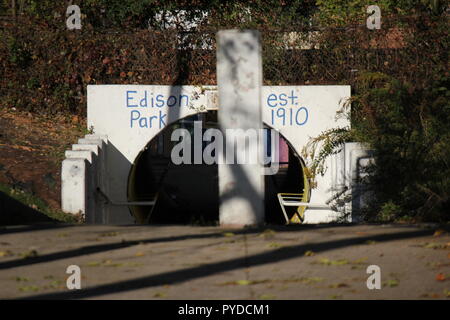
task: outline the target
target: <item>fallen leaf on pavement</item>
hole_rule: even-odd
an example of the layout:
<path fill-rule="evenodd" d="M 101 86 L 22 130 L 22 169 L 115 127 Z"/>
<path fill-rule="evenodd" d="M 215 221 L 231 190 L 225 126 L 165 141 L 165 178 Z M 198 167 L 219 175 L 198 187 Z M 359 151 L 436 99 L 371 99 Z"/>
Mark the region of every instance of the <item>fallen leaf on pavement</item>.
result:
<path fill-rule="evenodd" d="M 15 279 L 15 281 L 20 282 L 28 282 L 29 280 L 28 278 L 24 277 L 17 276 Z"/>
<path fill-rule="evenodd" d="M 396 280 L 395 280 L 391 279 L 393 280 L 389 280 L 384 284 L 390 287 L 395 287 L 399 285 L 399 282 Z"/>
<path fill-rule="evenodd" d="M 321 258 L 317 263 L 325 265 L 332 265 L 336 266 L 341 265 L 345 265 L 349 263 L 348 260 L 345 259 L 331 260 L 327 258 Z"/>
<path fill-rule="evenodd" d="M 25 292 L 29 292 L 31 291 L 35 292 L 39 291 L 39 287 L 35 286 L 23 286 L 25 287 L 21 287 L 20 286 L 19 291 Z"/>
<path fill-rule="evenodd" d="M 35 250 L 31 250 L 26 252 L 25 252 L 21 254 L 22 258 L 24 259 L 33 258 L 38 256 L 38 252 Z"/>
<path fill-rule="evenodd" d="M 268 238 L 273 238 L 276 234 L 276 232 L 270 229 L 267 229 L 262 232 L 261 232 L 259 236 L 261 237 Z"/>
<path fill-rule="evenodd" d="M 447 245 L 438 243 L 432 242 L 431 243 L 427 243 L 423 245 L 424 248 L 433 249 L 441 249 L 447 247 L 445 246 Z"/>
<path fill-rule="evenodd" d="M 3 257 L 12 256 L 13 254 L 11 251 L 7 250 L 5 251 L 0 251 L 0 257 Z"/>
<path fill-rule="evenodd" d="M 222 236 L 227 237 L 233 237 L 235 234 L 231 232 L 227 232 L 222 234 L 224 235 Z"/>
<path fill-rule="evenodd" d="M 441 235 L 445 234 L 445 230 L 441 229 L 439 229 L 435 231 L 433 235 L 435 237 L 441 236 Z"/>
<path fill-rule="evenodd" d="M 366 257 L 362 257 L 364 258 L 360 258 L 355 260 L 350 263 L 352 264 L 366 264 L 368 258 Z"/>
<path fill-rule="evenodd" d="M 167 296 L 167 295 L 166 293 L 158 292 L 154 294 L 153 297 L 158 298 L 163 298 Z"/>
<path fill-rule="evenodd" d="M 445 281 L 446 278 L 444 274 L 442 273 L 440 273 L 436 275 L 436 280 L 439 281 Z"/>

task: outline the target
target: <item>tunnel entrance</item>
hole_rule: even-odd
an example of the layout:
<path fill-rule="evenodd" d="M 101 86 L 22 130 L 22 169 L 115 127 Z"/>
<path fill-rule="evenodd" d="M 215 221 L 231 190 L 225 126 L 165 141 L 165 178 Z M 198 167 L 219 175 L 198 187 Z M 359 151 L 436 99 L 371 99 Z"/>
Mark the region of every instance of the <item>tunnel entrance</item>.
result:
<path fill-rule="evenodd" d="M 204 131 L 210 128 L 218 128 L 216 111 L 210 111 L 182 119 L 167 127 L 148 143 L 137 157 L 130 171 L 128 182 L 128 201 L 156 201 L 154 205 L 129 206 L 131 214 L 139 224 L 188 224 L 217 225 L 219 220 L 219 209 L 218 164 L 185 164 L 175 165 L 170 158 L 171 151 L 176 142 L 171 142 L 171 133 L 178 128 L 185 128 L 192 134 L 195 121 L 202 121 L 202 127 Z M 273 224 L 284 224 L 285 222 L 277 197 L 277 193 L 302 193 L 304 189 L 308 189 L 304 201 L 308 201 L 310 190 L 303 170 L 304 166 L 302 160 L 297 154 L 292 146 L 280 135 L 279 147 L 280 155 L 278 174 L 265 176 L 265 222 Z M 294 216 L 297 211 L 301 217 L 303 208 L 287 207 L 288 216 Z"/>

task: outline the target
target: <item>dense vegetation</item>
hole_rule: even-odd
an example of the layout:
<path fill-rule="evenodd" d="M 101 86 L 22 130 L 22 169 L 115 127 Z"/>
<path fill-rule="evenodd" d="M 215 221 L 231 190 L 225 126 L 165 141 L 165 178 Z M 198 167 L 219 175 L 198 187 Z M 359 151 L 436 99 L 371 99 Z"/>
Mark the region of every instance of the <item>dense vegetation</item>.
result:
<path fill-rule="evenodd" d="M 448 221 L 450 217 L 450 115 L 448 83 L 448 5 L 446 1 L 433 0 L 369 1 L 364 0 L 252 1 L 220 1 L 86 0 L 80 3 L 83 27 L 81 31 L 67 31 L 65 24 L 67 3 L 47 0 L 2 0 L 0 7 L 1 22 L 0 35 L 0 68 L 3 76 L 0 82 L 0 108 L 14 107 L 41 113 L 66 113 L 85 114 L 86 85 L 106 83 L 187 84 L 215 84 L 215 47 L 199 50 L 207 40 L 214 45 L 214 32 L 220 28 L 238 27 L 260 29 L 263 35 L 264 83 L 269 84 L 351 84 L 353 92 L 351 108 L 342 111 L 352 120 L 352 129 L 324 133 L 322 153 L 314 160 L 316 164 L 339 149 L 344 141 L 365 141 L 375 150 L 376 160 L 369 183 L 374 193 L 374 200 L 365 217 L 372 220 L 392 220 L 406 217 L 421 220 Z M 185 28 L 180 24 L 177 29 L 166 30 L 161 20 L 154 18 L 158 12 L 186 9 L 187 19 L 200 22 L 195 28 Z M 365 26 L 367 15 L 365 8 L 373 2 L 380 6 L 382 13 L 382 29 L 369 31 Z M 289 31 L 298 31 L 297 38 L 285 38 Z M 299 50 L 306 42 L 311 44 L 307 50 Z M 209 17 L 200 19 L 206 10 Z M 186 44 L 197 43 L 195 47 Z"/>

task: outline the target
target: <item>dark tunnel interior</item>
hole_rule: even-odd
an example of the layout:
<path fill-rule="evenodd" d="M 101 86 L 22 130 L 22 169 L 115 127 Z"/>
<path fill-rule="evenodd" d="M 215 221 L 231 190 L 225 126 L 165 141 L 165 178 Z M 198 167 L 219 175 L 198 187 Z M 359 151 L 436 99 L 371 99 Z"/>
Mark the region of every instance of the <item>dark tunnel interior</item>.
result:
<path fill-rule="evenodd" d="M 219 218 L 218 164 L 174 164 L 170 158 L 171 149 L 176 142 L 171 142 L 170 137 L 173 130 L 181 127 L 192 131 L 193 121 L 202 121 L 203 129 L 217 128 L 217 112 L 209 112 L 204 114 L 196 115 L 183 119 L 169 126 L 153 139 L 149 143 L 136 159 L 130 172 L 128 183 L 128 201 L 151 201 L 157 199 L 154 206 L 146 205 L 130 206 L 130 211 L 138 224 L 184 224 L 217 225 Z M 299 193 L 303 191 L 304 183 L 302 160 L 296 153 L 291 145 L 280 135 L 280 145 L 284 144 L 284 156 L 280 155 L 279 170 L 275 175 L 265 175 L 265 222 L 271 224 L 284 224 L 285 222 L 277 197 L 277 193 Z M 288 216 L 292 216 L 296 211 L 297 207 L 287 207 Z"/>

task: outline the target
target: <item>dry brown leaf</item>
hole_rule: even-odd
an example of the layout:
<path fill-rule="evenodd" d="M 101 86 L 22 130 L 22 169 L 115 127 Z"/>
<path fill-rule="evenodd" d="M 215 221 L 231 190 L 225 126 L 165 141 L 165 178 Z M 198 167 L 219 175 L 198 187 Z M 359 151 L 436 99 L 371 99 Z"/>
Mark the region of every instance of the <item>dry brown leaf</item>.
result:
<path fill-rule="evenodd" d="M 436 275 L 436 280 L 439 281 L 445 281 L 446 278 L 444 274 L 442 273 L 440 273 Z"/>

